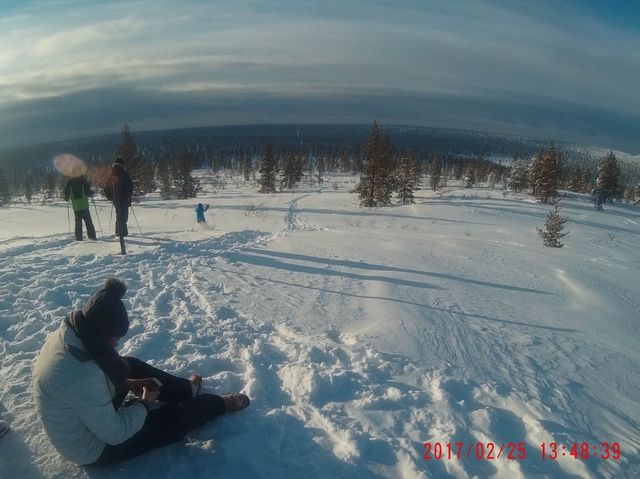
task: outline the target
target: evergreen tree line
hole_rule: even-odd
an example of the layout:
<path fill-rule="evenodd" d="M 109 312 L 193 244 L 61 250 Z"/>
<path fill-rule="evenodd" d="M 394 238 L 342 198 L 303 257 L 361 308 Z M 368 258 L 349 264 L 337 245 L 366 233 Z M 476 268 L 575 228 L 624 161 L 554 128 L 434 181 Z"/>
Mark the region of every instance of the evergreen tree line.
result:
<path fill-rule="evenodd" d="M 208 168 L 214 172 L 219 171 L 240 174 L 248 181 L 256 181 L 261 192 L 295 189 L 305 176 L 309 182 L 322 183 L 326 172 L 361 175 L 356 190 L 363 206 L 382 206 L 391 204 L 394 194 L 400 203 L 406 204 L 414 202 L 414 192 L 424 180 L 433 191 L 446 186 L 448 180 L 458 180 L 467 188 L 484 182 L 491 188 L 501 184 L 516 192 L 529 192 L 544 202 L 554 202 L 558 189 L 594 194 L 596 205 L 615 200 L 638 201 L 640 197 L 640 165 L 627 165 L 622 169 L 612 152 L 597 161 L 585 161 L 581 155 L 563 151 L 554 146 L 541 150 L 529 161 L 515 158 L 510 167 L 479 157 L 436 153 L 427 151 L 399 152 L 394 149 L 388 132 L 382 132 L 374 122 L 367 143 L 360 149 L 342 145 L 337 141 L 326 146 L 280 145 L 264 142 L 259 153 L 254 153 L 255 144 L 242 145 L 242 138 L 236 139 L 230 157 L 206 156 L 213 150 L 210 145 L 204 146 L 195 144 L 174 154 L 173 142 L 139 148 L 128 126 L 121 131 L 119 146 L 110 158 L 84 158 L 90 166 L 88 176 L 94 187 L 101 188 L 110 174 L 110 163 L 118 156 L 122 156 L 135 184 L 137 196 L 158 191 L 163 199 L 193 198 L 202 187 L 192 173 L 194 168 Z M 51 168 L 39 167 L 22 173 L 7 175 L 0 169 L 0 206 L 8 205 L 13 199 L 36 200 L 44 201 L 60 197 L 62 186 L 67 181 Z"/>
<path fill-rule="evenodd" d="M 568 165 L 565 159 L 565 152 L 552 145 L 546 149 L 539 152 L 529 161 L 518 159 L 514 159 L 510 167 L 506 185 L 513 192 L 529 192 L 543 203 L 551 203 L 555 201 L 559 188 L 574 192 L 591 194 L 593 198 L 596 208 L 601 208 L 602 202 L 623 201 L 638 203 L 640 199 L 640 181 L 634 181 L 623 175 L 615 154 L 611 151 L 593 163 L 585 165 L 577 162 Z"/>

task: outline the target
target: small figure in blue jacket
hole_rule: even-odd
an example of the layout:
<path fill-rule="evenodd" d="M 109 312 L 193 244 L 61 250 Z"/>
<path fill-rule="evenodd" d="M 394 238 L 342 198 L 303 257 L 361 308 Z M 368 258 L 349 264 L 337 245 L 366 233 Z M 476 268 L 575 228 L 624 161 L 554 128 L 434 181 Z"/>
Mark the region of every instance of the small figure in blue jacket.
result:
<path fill-rule="evenodd" d="M 207 204 L 205 208 L 202 203 L 198 203 L 198 206 L 195 208 L 197 220 L 198 223 L 206 223 L 204 212 L 206 212 L 209 208 L 209 204 Z"/>

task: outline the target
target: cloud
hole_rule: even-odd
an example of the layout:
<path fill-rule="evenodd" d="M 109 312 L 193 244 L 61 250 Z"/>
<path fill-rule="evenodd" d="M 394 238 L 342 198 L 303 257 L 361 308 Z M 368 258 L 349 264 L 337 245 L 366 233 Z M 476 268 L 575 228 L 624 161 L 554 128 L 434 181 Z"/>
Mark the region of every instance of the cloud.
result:
<path fill-rule="evenodd" d="M 106 110 L 143 118 L 148 110 L 158 111 L 153 120 L 145 119 L 143 124 L 167 124 L 171 118 L 189 117 L 219 123 L 215 110 L 223 98 L 240 108 L 244 97 L 258 102 L 250 115 L 247 109 L 227 112 L 227 118 L 267 120 L 275 118 L 337 119 L 314 101 L 319 98 L 333 99 L 331 105 L 348 105 L 363 113 L 353 116 L 348 108 L 338 110 L 350 117 L 363 118 L 364 112 L 415 124 L 420 116 L 408 101 L 400 111 L 388 98 L 405 95 L 422 100 L 418 103 L 441 112 L 442 126 L 490 125 L 501 131 L 512 131 L 515 117 L 519 128 L 548 132 L 558 137 L 576 138 L 579 129 L 602 124 L 592 114 L 629 121 L 618 125 L 627 134 L 640 108 L 640 96 L 635 93 L 640 75 L 640 33 L 616 22 L 602 11 L 597 14 L 575 2 L 470 1 L 408 0 L 392 7 L 379 0 L 343 2 L 258 1 L 180 2 L 142 0 L 88 3 L 68 0 L 53 2 L 35 1 L 7 12 L 0 34 L 0 115 L 24 113 L 37 120 L 39 106 L 45 119 L 52 105 L 57 105 L 59 118 L 75 107 L 74 98 L 103 98 L 107 91 L 114 94 L 105 104 Z M 34 136 L 77 136 L 74 131 L 63 132 L 61 121 L 54 125 L 38 120 L 42 134 L 34 130 Z M 122 92 L 135 92 L 140 98 L 153 98 L 159 105 L 145 104 L 138 114 L 127 104 L 135 95 Z M 306 94 L 310 104 L 326 112 L 301 111 L 297 105 Z M 198 102 L 205 98 L 210 111 L 202 112 Z M 439 118 L 424 118 L 428 125 L 438 126 Z M 542 112 L 555 117 L 542 119 Z M 634 134 L 626 139 L 633 144 Z"/>

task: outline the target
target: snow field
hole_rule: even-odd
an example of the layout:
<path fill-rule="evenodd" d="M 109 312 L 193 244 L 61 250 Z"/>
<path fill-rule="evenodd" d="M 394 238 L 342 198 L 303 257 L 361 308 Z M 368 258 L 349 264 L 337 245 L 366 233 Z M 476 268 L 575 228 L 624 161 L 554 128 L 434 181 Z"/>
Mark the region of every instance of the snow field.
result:
<path fill-rule="evenodd" d="M 570 217 L 565 245 L 561 250 L 544 249 L 536 233 L 550 208 L 519 196 L 502 197 L 499 192 L 452 190 L 442 197 L 420 190 L 416 205 L 368 210 L 357 207 L 350 179 L 338 178 L 341 188 L 263 195 L 244 188 L 226 190 L 190 201 L 147 200 L 134 207 L 143 235 L 131 216 L 127 256 L 119 256 L 117 243 L 111 236 L 96 242 L 71 242 L 63 205 L 17 206 L 0 210 L 0 252 L 0 414 L 11 421 L 14 432 L 0 441 L 0 477 L 185 477 L 476 477 L 640 477 L 640 381 L 638 268 L 640 255 L 640 210 L 615 204 L 598 213 L 581 196 L 563 198 L 561 214 Z M 121 354 L 136 356 L 176 374 L 202 373 L 206 392 L 245 391 L 253 400 L 249 410 L 221 419 L 189 436 L 186 447 L 174 445 L 107 470 L 89 472 L 63 461 L 47 441 L 31 405 L 30 366 L 46 336 L 73 307 L 80 307 L 110 274 L 123 278 L 130 287 L 126 297 L 133 326 L 121 345 Z M 523 461 L 462 459 L 424 461 L 424 442 L 526 442 L 527 458 Z M 541 460 L 540 442 L 620 442 L 623 451 L 621 460 Z M 211 203 L 205 227 L 195 226 L 195 203 Z M 97 200 L 102 227 L 107 230 L 110 204 Z"/>

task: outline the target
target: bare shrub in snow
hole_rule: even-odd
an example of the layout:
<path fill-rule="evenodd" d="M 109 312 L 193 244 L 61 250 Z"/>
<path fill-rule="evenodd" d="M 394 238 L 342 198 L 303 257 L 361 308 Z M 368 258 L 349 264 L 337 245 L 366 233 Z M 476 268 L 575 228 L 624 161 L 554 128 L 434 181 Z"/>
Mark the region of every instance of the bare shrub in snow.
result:
<path fill-rule="evenodd" d="M 263 207 L 264 203 L 261 203 L 257 205 L 253 203 L 248 204 L 244 209 L 244 215 L 247 216 L 253 216 L 260 217 L 265 216 L 266 212 L 265 212 Z"/>

